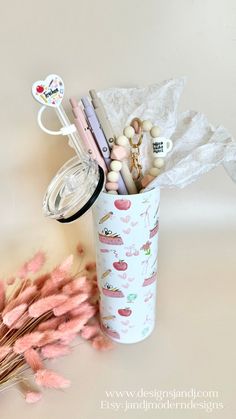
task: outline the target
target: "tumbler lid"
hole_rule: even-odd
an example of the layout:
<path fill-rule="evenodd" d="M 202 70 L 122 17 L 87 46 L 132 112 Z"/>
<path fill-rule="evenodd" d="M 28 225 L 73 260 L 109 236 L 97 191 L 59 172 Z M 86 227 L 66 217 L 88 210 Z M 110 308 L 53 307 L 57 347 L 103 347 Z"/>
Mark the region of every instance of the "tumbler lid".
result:
<path fill-rule="evenodd" d="M 76 156 L 64 164 L 52 180 L 49 185 L 43 201 L 43 211 L 45 215 L 55 219 L 62 223 L 69 223 L 76 220 L 89 210 L 96 200 L 103 188 L 104 182 L 104 173 L 101 167 L 96 164 L 93 164 L 93 160 L 90 162 L 89 173 L 86 171 L 86 167 L 81 168 L 81 163 L 78 157 Z M 90 173 L 92 168 L 94 173 Z"/>

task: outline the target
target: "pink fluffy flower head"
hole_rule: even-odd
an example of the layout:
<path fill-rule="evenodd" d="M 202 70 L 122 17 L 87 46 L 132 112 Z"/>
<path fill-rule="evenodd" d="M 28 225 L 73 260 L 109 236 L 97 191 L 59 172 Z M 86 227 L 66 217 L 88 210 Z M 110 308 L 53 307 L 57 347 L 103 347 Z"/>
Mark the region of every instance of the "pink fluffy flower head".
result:
<path fill-rule="evenodd" d="M 67 322 L 63 323 L 59 326 L 59 329 L 62 333 L 71 334 L 79 332 L 89 319 L 88 314 L 86 313 L 73 319 Z"/>
<path fill-rule="evenodd" d="M 24 278 L 30 273 L 34 274 L 40 270 L 45 262 L 45 254 L 42 252 L 37 252 L 32 259 L 31 259 L 24 264 L 19 271 L 18 270 L 17 276 L 21 278 Z"/>
<path fill-rule="evenodd" d="M 21 304 L 5 314 L 3 317 L 3 323 L 9 327 L 10 327 L 18 320 L 19 320 L 22 315 L 26 310 L 27 308 L 27 304 Z"/>
<path fill-rule="evenodd" d="M 40 369 L 43 369 L 43 364 L 41 359 L 38 353 L 35 349 L 31 348 L 24 352 L 24 356 L 27 363 L 31 368 L 34 372 L 36 372 Z"/>
<path fill-rule="evenodd" d="M 71 352 L 71 348 L 70 350 L 69 346 L 61 344 L 57 344 L 53 343 L 55 344 L 49 344 L 42 347 L 41 352 L 44 358 L 54 358 L 62 356 L 67 355 Z"/>
<path fill-rule="evenodd" d="M 51 388 L 66 388 L 70 386 L 70 381 L 61 376 L 53 371 L 48 369 L 41 369 L 36 372 L 35 377 L 35 382 L 40 386 Z"/>
<path fill-rule="evenodd" d="M 55 294 L 38 300 L 30 306 L 28 311 L 30 316 L 34 318 L 36 318 L 49 311 L 53 309 L 59 305 L 64 303 L 67 299 L 68 297 L 65 295 L 60 294 L 60 295 Z"/>
<path fill-rule="evenodd" d="M 92 346 L 96 349 L 101 351 L 105 351 L 109 350 L 113 348 L 113 344 L 112 341 L 103 335 L 99 335 L 101 336 L 96 336 L 92 341 Z"/>
<path fill-rule="evenodd" d="M 88 281 L 86 276 L 82 276 L 82 277 L 77 278 L 72 281 L 71 281 L 62 288 L 62 292 L 67 295 L 70 295 L 79 292 L 84 291 L 84 287 L 87 283 Z"/>
<path fill-rule="evenodd" d="M 37 402 L 42 399 L 42 393 L 41 393 L 37 391 L 33 391 L 29 390 L 30 391 L 26 391 L 25 395 L 25 399 L 27 403 L 32 404 Z"/>
<path fill-rule="evenodd" d="M 16 354 L 20 354 L 37 345 L 42 337 L 43 337 L 43 333 L 41 332 L 33 332 L 25 334 L 23 337 L 18 338 L 15 343 L 13 349 Z"/>
<path fill-rule="evenodd" d="M 60 316 L 72 310 L 77 307 L 86 300 L 88 299 L 89 295 L 85 293 L 81 293 L 81 294 L 76 295 L 69 298 L 63 303 L 53 309 L 53 312 L 55 316 Z"/>

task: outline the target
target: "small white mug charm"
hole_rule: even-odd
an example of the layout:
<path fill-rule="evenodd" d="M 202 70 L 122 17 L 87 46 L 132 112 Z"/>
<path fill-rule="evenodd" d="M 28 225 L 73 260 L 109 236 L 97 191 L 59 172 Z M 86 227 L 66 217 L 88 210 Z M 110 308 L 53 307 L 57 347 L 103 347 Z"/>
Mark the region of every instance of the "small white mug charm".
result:
<path fill-rule="evenodd" d="M 166 156 L 171 150 L 173 146 L 173 144 L 171 140 L 164 137 L 157 137 L 159 138 L 154 138 L 152 139 L 153 149 L 153 156 L 156 157 L 166 157 Z"/>
<path fill-rule="evenodd" d="M 165 164 L 164 157 L 172 150 L 173 144 L 171 140 L 159 135 L 162 133 L 160 127 L 156 125 L 152 125 L 151 121 L 145 119 L 142 123 L 143 130 L 150 133 L 152 143 L 153 157 L 153 165 L 141 180 L 141 184 L 142 188 L 146 188 L 161 172 Z"/>

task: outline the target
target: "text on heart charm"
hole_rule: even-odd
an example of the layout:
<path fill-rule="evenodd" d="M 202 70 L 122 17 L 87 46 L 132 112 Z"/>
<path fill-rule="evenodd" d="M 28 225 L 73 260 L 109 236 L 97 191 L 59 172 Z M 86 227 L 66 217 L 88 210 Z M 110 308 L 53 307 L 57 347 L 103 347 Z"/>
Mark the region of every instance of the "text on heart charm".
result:
<path fill-rule="evenodd" d="M 32 93 L 35 99 L 42 104 L 47 106 L 54 107 L 59 107 L 63 98 L 64 94 L 64 84 L 61 78 L 54 74 L 50 74 L 44 81 L 40 80 L 35 82 L 32 87 Z"/>

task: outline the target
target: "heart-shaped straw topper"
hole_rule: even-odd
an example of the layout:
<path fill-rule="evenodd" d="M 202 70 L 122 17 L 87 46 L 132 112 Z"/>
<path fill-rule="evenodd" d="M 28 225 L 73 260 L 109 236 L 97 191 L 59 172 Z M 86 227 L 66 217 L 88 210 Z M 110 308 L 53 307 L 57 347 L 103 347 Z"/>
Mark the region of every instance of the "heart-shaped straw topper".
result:
<path fill-rule="evenodd" d="M 37 101 L 43 105 L 54 107 L 59 107 L 62 101 L 64 94 L 64 84 L 61 78 L 57 75 L 51 74 L 44 80 L 40 80 L 35 82 L 32 87 L 32 93 L 34 97 Z"/>

